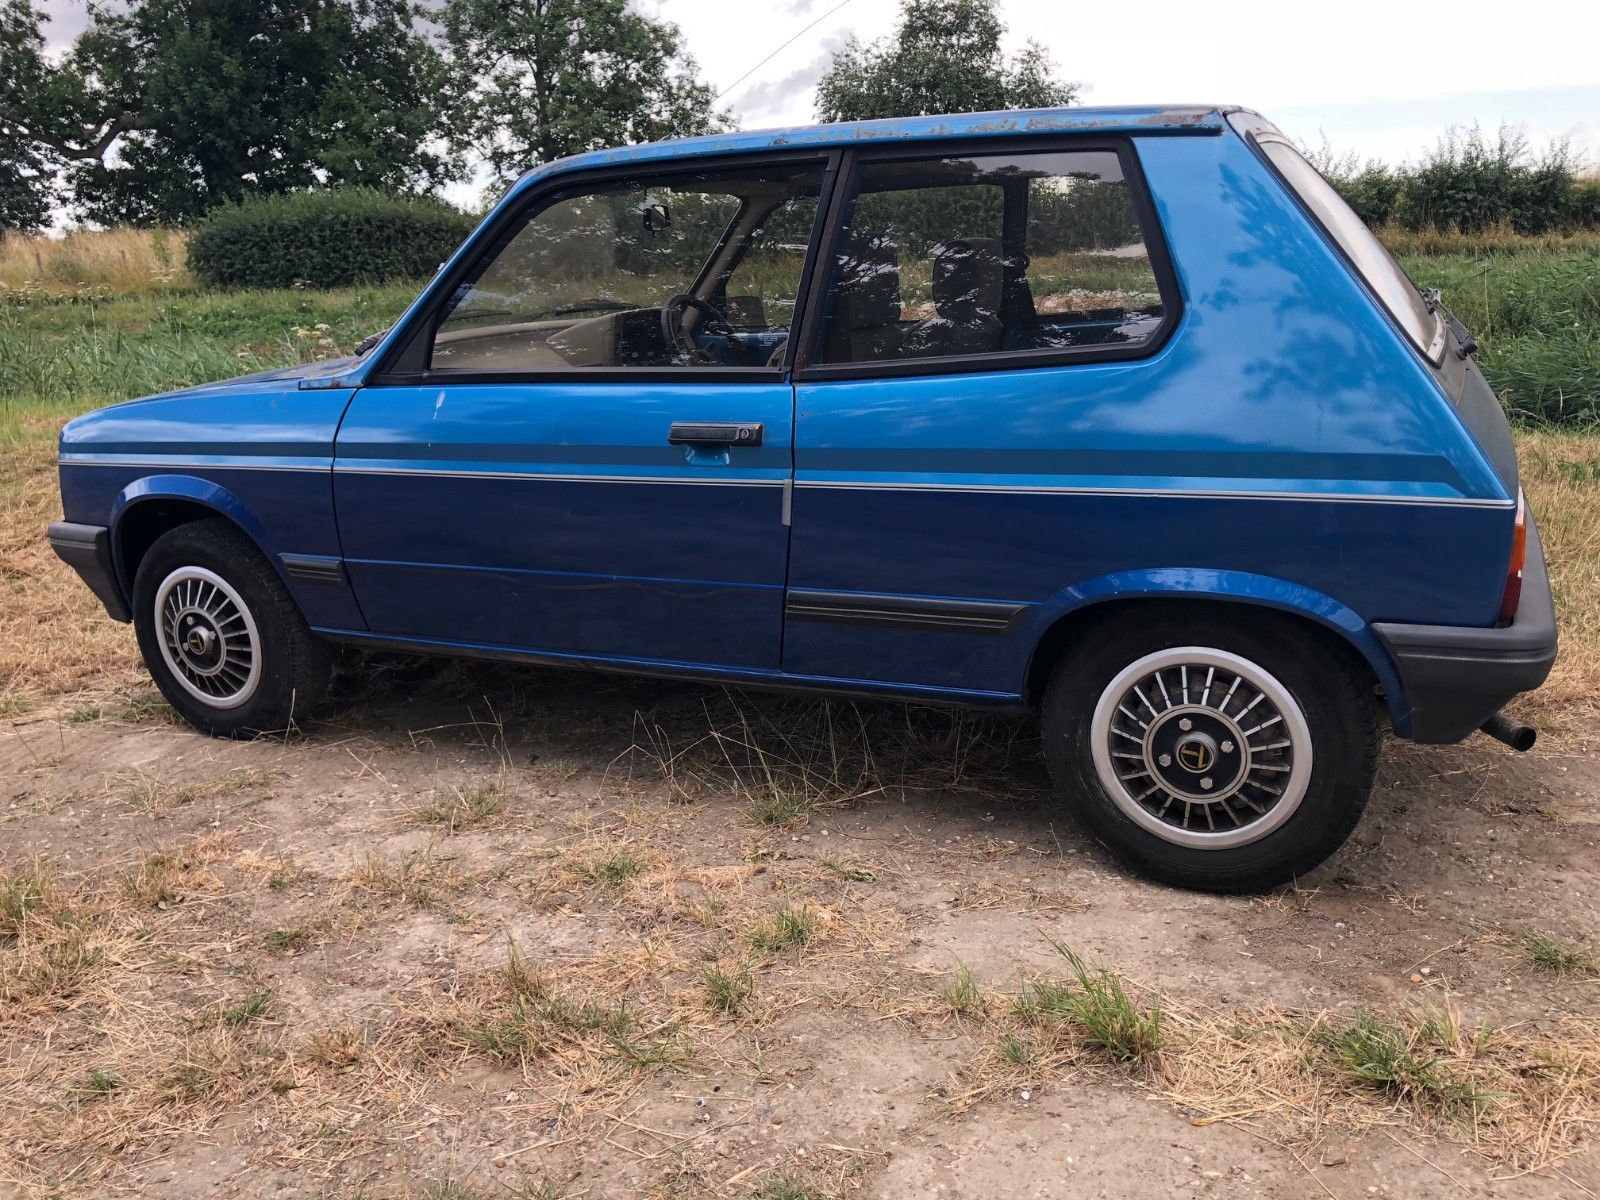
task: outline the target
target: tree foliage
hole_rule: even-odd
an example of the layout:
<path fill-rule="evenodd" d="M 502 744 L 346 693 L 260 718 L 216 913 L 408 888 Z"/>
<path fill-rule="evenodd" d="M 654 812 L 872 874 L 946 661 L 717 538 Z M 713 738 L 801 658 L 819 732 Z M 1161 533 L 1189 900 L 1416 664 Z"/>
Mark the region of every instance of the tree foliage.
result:
<path fill-rule="evenodd" d="M 457 138 L 487 160 L 499 181 L 508 181 L 535 164 L 600 147 L 709 132 L 724 126 L 728 118 L 714 110 L 714 93 L 697 78 L 695 62 L 683 51 L 678 27 L 630 11 L 626 0 L 448 0 L 441 18 L 452 62 L 470 65 L 477 75 L 455 96 Z"/>
<path fill-rule="evenodd" d="M 0 93 L 0 233 L 9 230 L 32 231 L 48 221 L 51 196 L 51 178 L 55 165 L 45 146 L 28 136 L 49 70 L 43 56 L 42 15 L 30 0 L 0 0 L 0 78 L 6 82 Z"/>
<path fill-rule="evenodd" d="M 91 6 L 92 24 L 74 48 L 64 67 L 83 81 L 85 128 L 124 132 L 115 166 L 101 153 L 86 154 L 74 174 L 74 190 L 84 214 L 101 221 L 190 218 L 222 200 L 324 184 L 352 184 L 404 189 L 432 186 L 448 174 L 447 163 L 430 146 L 440 122 L 432 104 L 444 74 L 438 52 L 415 28 L 417 6 L 410 0 L 141 0 L 125 10 Z"/>
<path fill-rule="evenodd" d="M 1005 28 L 997 12 L 997 0 L 902 0 L 899 26 L 890 40 L 864 44 L 854 38 L 839 52 L 817 86 L 818 120 L 828 121 L 1063 106 L 1077 98 L 1077 87 L 1058 78 L 1046 49 L 1030 39 L 1019 53 L 1008 58 L 1000 47 Z"/>
<path fill-rule="evenodd" d="M 436 148 L 441 118 L 434 104 L 444 77 L 441 56 L 416 24 L 421 10 L 415 0 L 138 0 L 89 3 L 89 26 L 60 62 L 45 62 L 24 31 L 29 0 L 6 0 L 6 50 L 37 70 L 7 91 L 7 143 L 26 145 L 39 159 L 65 165 L 79 214 L 101 222 L 191 219 L 219 201 L 322 184 L 358 184 L 405 190 L 432 186 L 449 175 L 449 164 Z"/>

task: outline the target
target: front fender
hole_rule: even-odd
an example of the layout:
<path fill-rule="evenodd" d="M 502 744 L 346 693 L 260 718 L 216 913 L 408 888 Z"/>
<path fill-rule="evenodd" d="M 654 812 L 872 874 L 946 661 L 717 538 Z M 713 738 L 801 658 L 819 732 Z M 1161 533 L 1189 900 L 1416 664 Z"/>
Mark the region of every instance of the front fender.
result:
<path fill-rule="evenodd" d="M 122 526 L 129 513 L 146 503 L 177 500 L 207 508 L 237 525 L 266 553 L 269 561 L 277 562 L 266 548 L 265 531 L 259 520 L 239 498 L 226 488 L 213 481 L 188 475 L 166 474 L 141 477 L 129 483 L 113 499 L 109 516 L 113 565 L 118 579 L 127 593 L 131 593 L 132 575 L 123 559 Z"/>
<path fill-rule="evenodd" d="M 1044 607 L 1049 614 L 1048 625 L 1091 606 L 1119 600 L 1161 598 L 1199 599 L 1245 604 L 1274 609 L 1312 620 L 1340 636 L 1357 651 L 1370 666 L 1383 689 L 1394 729 L 1401 737 L 1409 734 L 1410 709 L 1392 658 L 1367 621 L 1344 604 L 1312 588 L 1273 577 L 1241 572 L 1188 567 L 1171 567 L 1109 573 L 1076 583 L 1053 595 Z"/>

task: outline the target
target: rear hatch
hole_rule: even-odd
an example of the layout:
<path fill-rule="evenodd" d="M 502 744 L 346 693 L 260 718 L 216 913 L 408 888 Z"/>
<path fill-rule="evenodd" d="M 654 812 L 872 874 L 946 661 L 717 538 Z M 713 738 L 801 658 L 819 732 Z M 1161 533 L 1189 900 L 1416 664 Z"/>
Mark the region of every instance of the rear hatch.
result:
<path fill-rule="evenodd" d="M 1463 353 L 1458 339 L 1451 333 L 1442 361 L 1433 371 L 1464 424 L 1486 456 L 1509 494 L 1514 497 L 1518 494 L 1519 478 L 1513 435 L 1503 408 L 1474 358 Z"/>

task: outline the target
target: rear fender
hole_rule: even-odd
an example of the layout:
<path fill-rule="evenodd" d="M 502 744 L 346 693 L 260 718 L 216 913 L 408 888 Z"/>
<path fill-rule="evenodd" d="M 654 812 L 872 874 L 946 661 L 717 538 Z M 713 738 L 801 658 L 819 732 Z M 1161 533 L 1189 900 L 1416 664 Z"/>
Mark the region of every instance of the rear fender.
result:
<path fill-rule="evenodd" d="M 1346 606 L 1319 591 L 1280 579 L 1241 572 L 1184 567 L 1148 569 L 1111 573 L 1076 583 L 1053 596 L 1045 606 L 1051 615 L 1048 624 L 1095 605 L 1131 599 L 1194 599 L 1234 603 L 1274 609 L 1311 620 L 1341 637 L 1363 657 L 1382 687 L 1396 733 L 1405 737 L 1409 731 L 1409 707 L 1394 663 L 1368 622 Z"/>

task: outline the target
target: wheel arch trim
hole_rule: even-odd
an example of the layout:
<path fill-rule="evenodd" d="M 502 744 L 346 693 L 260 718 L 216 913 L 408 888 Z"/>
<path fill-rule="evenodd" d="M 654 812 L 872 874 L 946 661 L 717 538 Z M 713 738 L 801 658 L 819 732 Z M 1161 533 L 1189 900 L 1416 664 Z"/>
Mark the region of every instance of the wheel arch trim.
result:
<path fill-rule="evenodd" d="M 277 570 L 277 560 L 266 548 L 264 526 L 233 493 L 213 481 L 193 476 L 173 474 L 142 477 L 131 482 L 116 495 L 111 506 L 109 522 L 112 562 L 117 582 L 131 601 L 133 586 L 133 572 L 126 560 L 125 545 L 126 523 L 129 515 L 152 503 L 163 501 L 177 501 L 207 509 L 232 523 L 261 550 Z"/>
<path fill-rule="evenodd" d="M 1403 685 L 1390 654 L 1369 623 L 1349 607 L 1320 591 L 1275 577 L 1243 572 L 1191 567 L 1169 567 L 1114 572 L 1084 580 L 1062 589 L 1039 607 L 1042 612 L 1029 654 L 1023 681 L 1024 693 L 1033 697 L 1042 683 L 1040 656 L 1054 632 L 1068 622 L 1124 601 L 1201 601 L 1269 609 L 1311 621 L 1338 637 L 1361 657 L 1382 687 L 1395 733 L 1402 737 L 1409 736 L 1410 712 Z"/>

